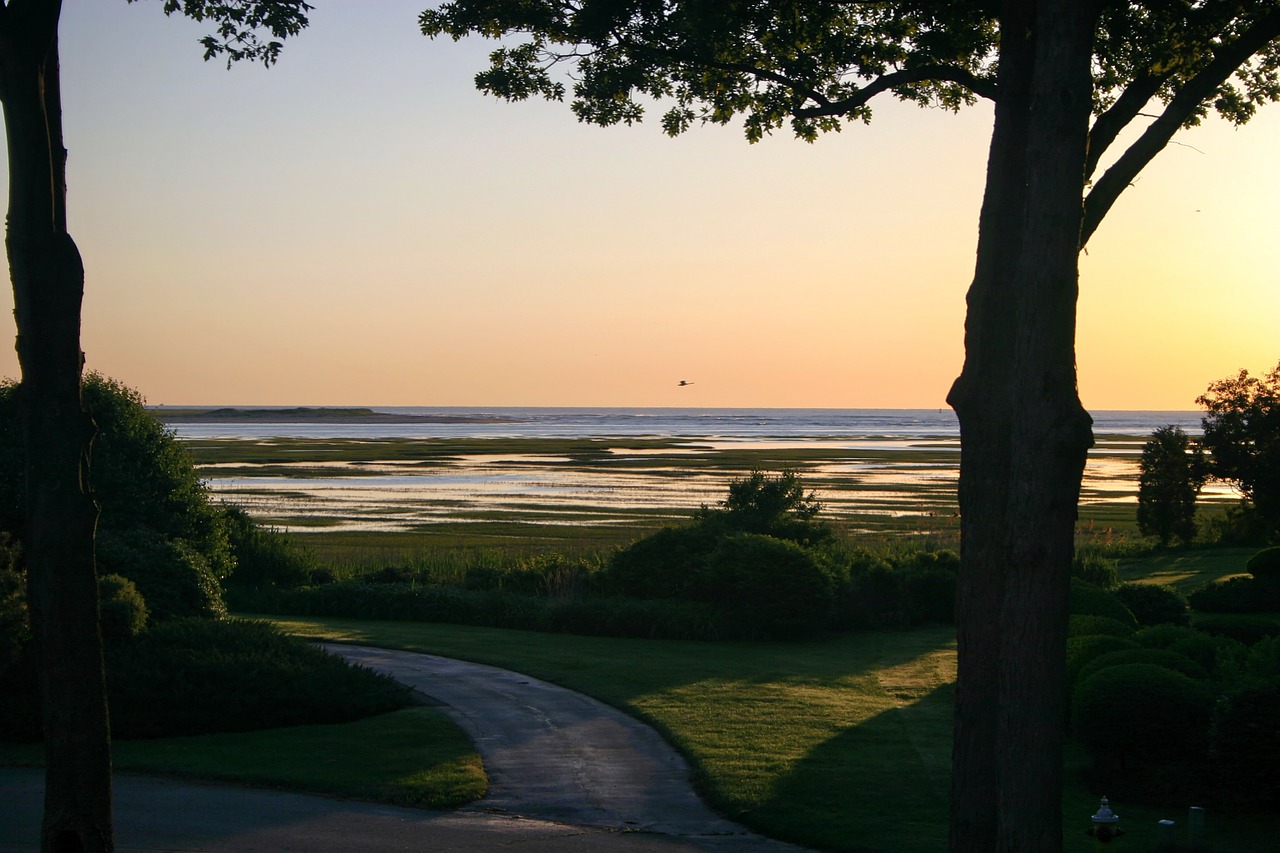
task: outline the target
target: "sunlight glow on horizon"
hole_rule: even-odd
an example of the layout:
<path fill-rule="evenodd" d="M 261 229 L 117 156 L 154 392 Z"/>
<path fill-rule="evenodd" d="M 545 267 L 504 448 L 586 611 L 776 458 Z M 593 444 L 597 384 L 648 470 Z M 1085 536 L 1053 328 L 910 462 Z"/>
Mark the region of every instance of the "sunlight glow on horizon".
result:
<path fill-rule="evenodd" d="M 877 119 L 807 145 L 782 132 L 752 147 L 737 126 L 696 128 L 672 141 L 652 119 L 634 128 L 580 125 L 564 104 L 497 102 L 475 91 L 471 80 L 492 44 L 433 42 L 417 34 L 416 16 L 427 0 L 317 4 L 310 28 L 288 42 L 276 68 L 225 67 L 200 60 L 200 25 L 164 16 L 156 5 L 66 0 L 61 34 L 71 229 L 87 265 L 83 336 L 88 366 L 136 387 L 154 404 L 284 405 L 940 408 L 963 360 L 964 297 L 972 272 L 990 114 L 983 104 L 956 115 L 889 102 L 877 103 Z M 1280 243 L 1273 238 L 1280 187 L 1280 105 L 1269 105 L 1239 131 L 1215 120 L 1181 134 L 1122 197 L 1082 256 L 1077 349 L 1082 400 L 1092 409 L 1192 409 L 1208 383 L 1244 368 L 1257 375 L 1277 363 L 1274 328 L 1280 316 Z M 0 373 L 17 376 L 16 357 L 6 348 Z"/>

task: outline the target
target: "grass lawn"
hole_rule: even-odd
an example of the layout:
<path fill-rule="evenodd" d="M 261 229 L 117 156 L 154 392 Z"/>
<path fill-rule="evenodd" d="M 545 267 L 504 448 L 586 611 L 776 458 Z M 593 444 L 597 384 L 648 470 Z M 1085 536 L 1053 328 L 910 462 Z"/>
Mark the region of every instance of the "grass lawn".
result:
<path fill-rule="evenodd" d="M 935 853 L 946 847 L 952 696 L 955 668 L 953 631 L 948 628 L 852 635 L 821 642 L 786 644 L 670 642 L 570 636 L 457 626 L 339 620 L 280 619 L 285 630 L 307 636 L 422 651 L 502 666 L 585 692 L 652 722 L 692 761 L 702 795 L 719 811 L 765 834 L 822 849 Z M 1086 848 L 1083 834 L 1102 794 L 1108 794 L 1127 831 L 1126 849 L 1153 850 L 1158 819 L 1174 819 L 1183 827 L 1188 803 L 1176 803 L 1163 810 L 1131 806 L 1113 792 L 1091 791 L 1078 780 L 1088 760 L 1077 751 L 1068 751 L 1069 782 L 1064 798 L 1066 850 Z M 1280 824 L 1274 816 L 1233 816 L 1216 821 L 1208 815 L 1218 853 L 1276 853 Z"/>
<path fill-rule="evenodd" d="M 433 708 L 411 708 L 340 725 L 316 725 L 204 736 L 114 742 L 113 763 L 116 769 L 202 778 L 320 793 L 407 806 L 446 809 L 479 799 L 488 786 L 480 759 L 464 733 L 445 716 Z M 43 762 L 42 747 L 0 743 L 0 764 L 37 765 Z"/>

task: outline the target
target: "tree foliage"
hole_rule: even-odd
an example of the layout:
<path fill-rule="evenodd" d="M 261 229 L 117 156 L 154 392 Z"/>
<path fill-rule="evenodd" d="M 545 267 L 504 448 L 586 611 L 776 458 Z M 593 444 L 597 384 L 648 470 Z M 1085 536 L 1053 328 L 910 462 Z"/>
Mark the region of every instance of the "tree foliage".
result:
<path fill-rule="evenodd" d="M 673 136 L 699 123 L 728 124 L 739 116 L 749 142 L 784 126 L 806 141 L 872 117 L 871 99 L 883 94 L 924 106 L 955 110 L 981 99 L 998 100 L 998 4 L 977 0 L 943 3 L 908 0 L 852 2 L 789 0 L 663 0 L 452 0 L 420 14 L 424 35 L 457 39 L 473 34 L 503 40 L 475 80 L 479 90 L 514 102 L 534 97 L 565 101 L 581 121 L 605 126 L 640 122 L 650 107 L 662 102 L 661 128 Z M 1085 242 L 1122 191 L 1181 127 L 1197 124 L 1212 111 L 1237 125 L 1248 121 L 1260 105 L 1280 98 L 1280 12 L 1272 2 L 1166 3 L 1103 2 L 1094 39 L 1093 101 L 1095 117 L 1081 189 L 1085 191 Z M 1123 130 L 1142 125 L 1126 150 L 1097 178 L 1094 174 Z M 1160 106 L 1154 121 L 1149 111 L 1153 102 Z"/>
<path fill-rule="evenodd" d="M 1207 475 L 1202 450 L 1178 426 L 1167 426 L 1155 430 L 1143 447 L 1140 463 L 1137 521 L 1140 531 L 1145 535 L 1158 537 L 1161 545 L 1167 545 L 1174 537 L 1190 544 L 1196 534 L 1195 501 Z"/>
<path fill-rule="evenodd" d="M 1204 448 L 1209 452 L 1209 470 L 1213 477 L 1233 483 L 1247 499 L 1251 501 L 1273 532 L 1280 529 L 1280 363 L 1263 377 L 1253 377 L 1244 369 L 1234 376 L 1213 383 L 1196 401 L 1208 411 L 1202 419 Z"/>

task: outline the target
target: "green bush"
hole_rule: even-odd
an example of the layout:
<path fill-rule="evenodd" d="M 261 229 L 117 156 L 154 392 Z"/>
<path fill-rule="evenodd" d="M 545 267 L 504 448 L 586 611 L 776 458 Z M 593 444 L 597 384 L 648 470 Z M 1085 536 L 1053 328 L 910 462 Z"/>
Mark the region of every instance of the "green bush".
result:
<path fill-rule="evenodd" d="M 1280 546 L 1265 548 L 1253 555 L 1246 564 L 1246 570 L 1257 579 L 1266 582 L 1280 583 Z"/>
<path fill-rule="evenodd" d="M 1264 617 L 1234 614 L 1220 614 L 1198 618 L 1195 624 L 1196 629 L 1207 634 L 1232 639 L 1250 645 L 1266 638 L 1280 636 L 1280 621 Z"/>
<path fill-rule="evenodd" d="M 703 508 L 698 517 L 698 523 L 723 528 L 730 532 L 764 535 L 809 546 L 829 543 L 834 537 L 834 528 L 828 523 L 817 519 L 822 507 L 813 493 L 805 494 L 801 480 L 795 472 L 784 471 L 774 477 L 760 471 L 753 471 L 749 476 L 730 482 L 728 497 L 715 509 Z"/>
<path fill-rule="evenodd" d="M 107 574 L 98 577 L 100 608 L 100 629 L 105 642 L 114 642 L 135 637 L 145 629 L 148 621 L 148 609 L 144 599 L 132 581 L 117 574 Z"/>
<path fill-rule="evenodd" d="M 758 633 L 763 636 L 801 636 L 825 630 L 830 625 L 836 590 L 836 578 L 833 570 L 796 543 L 760 534 L 740 533 L 723 538 L 708 559 L 706 586 L 700 591 L 707 601 L 722 604 L 739 621 L 745 634 Z"/>
<path fill-rule="evenodd" d="M 1071 576 L 1104 590 L 1111 590 L 1119 584 L 1118 561 L 1107 558 L 1093 551 L 1077 551 L 1073 557 Z"/>
<path fill-rule="evenodd" d="M 1270 637 L 1261 640 L 1251 646 L 1242 659 L 1242 675 L 1246 680 L 1255 681 L 1264 681 L 1280 680 L 1280 637 Z"/>
<path fill-rule="evenodd" d="M 1209 674 L 1201 664 L 1177 652 L 1167 649 L 1145 648 L 1136 648 L 1113 651 L 1098 655 L 1082 667 L 1076 675 L 1077 681 L 1087 680 L 1092 674 L 1107 667 L 1128 664 L 1152 664 L 1164 667 L 1197 680 L 1208 680 Z"/>
<path fill-rule="evenodd" d="M 103 531 L 98 534 L 96 545 L 99 569 L 103 573 L 118 574 L 132 581 L 146 602 L 152 617 L 158 621 L 174 618 L 195 617 L 216 619 L 227 615 L 221 587 L 213 570 L 201 554 L 182 540 L 168 539 L 148 529 L 137 528 L 129 531 Z"/>
<path fill-rule="evenodd" d="M 614 554 L 605 571 L 605 581 L 609 590 L 623 596 L 638 598 L 671 598 L 689 600 L 702 599 L 706 563 L 722 537 L 722 532 L 703 524 L 676 528 L 665 528 L 630 545 Z"/>
<path fill-rule="evenodd" d="M 113 735 L 124 738 L 150 738 L 349 721 L 409 705 L 409 690 L 388 677 L 349 664 L 301 640 L 289 637 L 268 623 L 228 620 L 183 619 L 160 623 L 133 640 L 107 648 L 108 693 L 112 711 Z"/>
<path fill-rule="evenodd" d="M 1107 667 L 1078 682 L 1072 696 L 1072 726 L 1074 735 L 1083 743 L 1097 762 L 1132 769 L 1139 765 L 1158 765 L 1191 759 L 1192 763 L 1206 751 L 1213 696 L 1205 685 L 1185 675 L 1155 664 L 1132 663 Z"/>
<path fill-rule="evenodd" d="M 230 585 L 257 587 L 266 585 L 281 586 L 299 586 L 309 582 L 312 573 L 319 567 L 314 557 L 278 530 L 258 526 L 244 510 L 227 505 L 224 509 L 224 517 L 235 567 L 226 582 Z"/>
<path fill-rule="evenodd" d="M 1138 645 L 1130 639 L 1105 634 L 1070 637 L 1067 642 L 1066 656 L 1068 685 L 1073 686 L 1077 679 L 1078 673 L 1090 662 L 1101 655 L 1117 651 L 1137 649 Z"/>
<path fill-rule="evenodd" d="M 1267 682 L 1247 687 L 1232 694 L 1217 707 L 1214 722 L 1213 753 L 1220 786 L 1230 792 L 1237 803 L 1273 811 L 1280 807 L 1280 728 L 1277 724 L 1277 711 L 1280 707 L 1280 677 Z"/>
<path fill-rule="evenodd" d="M 1069 597 L 1069 613 L 1073 615 L 1096 616 L 1106 617 L 1136 627 L 1137 622 L 1133 615 L 1113 593 L 1078 578 L 1072 578 Z"/>
<path fill-rule="evenodd" d="M 1237 641 L 1223 637 L 1217 637 L 1189 627 L 1169 625 L 1159 625 L 1142 629 L 1133 635 L 1133 639 L 1144 647 L 1166 649 L 1177 653 L 1198 663 L 1216 680 L 1230 676 L 1247 652 L 1247 647 Z"/>
<path fill-rule="evenodd" d="M 0 533 L 0 674 L 16 663 L 31 639 L 26 600 L 25 572 L 20 564 L 20 548 L 17 542 L 6 533 Z"/>
<path fill-rule="evenodd" d="M 1188 597 L 1189 605 L 1197 611 L 1209 613 L 1255 613 L 1280 612 L 1280 584 L 1261 582 L 1253 576 L 1238 576 L 1209 584 L 1191 593 Z"/>
<path fill-rule="evenodd" d="M 1133 615 L 1139 625 L 1144 626 L 1163 624 L 1186 625 L 1190 623 L 1190 615 L 1186 598 L 1174 588 L 1161 585 L 1125 583 L 1118 586 L 1113 593 Z"/>
<path fill-rule="evenodd" d="M 1107 635 L 1124 638 L 1134 633 L 1134 626 L 1105 616 L 1081 615 L 1071 615 L 1068 622 L 1068 638 L 1096 635 Z"/>

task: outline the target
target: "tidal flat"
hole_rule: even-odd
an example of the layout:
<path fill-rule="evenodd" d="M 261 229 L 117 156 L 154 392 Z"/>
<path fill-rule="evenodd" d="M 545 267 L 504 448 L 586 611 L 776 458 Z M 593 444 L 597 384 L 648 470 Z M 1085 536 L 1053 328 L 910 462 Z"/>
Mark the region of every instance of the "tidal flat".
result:
<path fill-rule="evenodd" d="M 712 506 L 724 498 L 729 482 L 752 471 L 795 470 L 824 505 L 824 514 L 850 535 L 953 535 L 958 523 L 956 493 L 961 448 L 955 436 L 913 437 L 872 435 L 840 438 L 542 437 L 342 438 L 195 438 L 183 440 L 215 495 L 248 511 L 260 522 L 298 534 L 386 534 L 455 537 L 467 531 L 482 539 L 547 538 L 580 541 L 587 545 L 627 542 L 646 531 L 683 520 L 704 505 Z M 1088 458 L 1080 500 L 1081 524 L 1101 530 L 1133 529 L 1138 485 L 1138 460 L 1145 435 L 1100 435 Z M 1209 488 L 1203 496 L 1207 504 L 1235 500 L 1231 490 Z"/>

